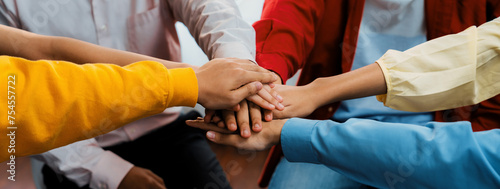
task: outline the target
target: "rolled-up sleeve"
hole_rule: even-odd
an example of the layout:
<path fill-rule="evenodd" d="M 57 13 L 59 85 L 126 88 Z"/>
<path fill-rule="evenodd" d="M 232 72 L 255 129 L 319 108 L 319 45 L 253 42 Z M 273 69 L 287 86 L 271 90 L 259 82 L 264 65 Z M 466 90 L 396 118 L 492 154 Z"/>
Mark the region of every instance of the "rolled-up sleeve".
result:
<path fill-rule="evenodd" d="M 453 108 L 475 104 L 488 99 L 500 93 L 500 17 L 478 27 L 473 26 L 460 33 L 446 36 L 429 41 L 403 52 L 392 50 L 387 51 L 377 62 L 383 70 L 387 86 L 387 94 L 376 96 L 387 106 L 399 110 L 419 112 L 424 111 L 433 111 Z"/>

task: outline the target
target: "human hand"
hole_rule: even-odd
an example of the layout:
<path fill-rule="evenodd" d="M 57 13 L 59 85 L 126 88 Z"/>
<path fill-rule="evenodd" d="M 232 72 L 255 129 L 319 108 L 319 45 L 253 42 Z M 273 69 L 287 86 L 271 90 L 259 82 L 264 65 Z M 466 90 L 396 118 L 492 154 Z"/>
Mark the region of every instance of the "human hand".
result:
<path fill-rule="evenodd" d="M 118 189 L 166 189 L 166 187 L 162 178 L 155 174 L 151 171 L 140 167 L 135 166 L 130 169 L 130 170 L 120 183 Z"/>
<path fill-rule="evenodd" d="M 258 151 L 267 149 L 279 143 L 280 141 L 281 130 L 287 120 L 275 120 L 268 122 L 263 123 L 262 131 L 258 133 L 253 133 L 251 137 L 247 138 L 243 138 L 239 136 L 233 132 L 223 128 L 221 128 L 216 125 L 212 123 L 205 123 L 203 119 L 204 118 L 200 118 L 196 120 L 187 120 L 186 124 L 190 126 L 208 131 L 206 135 L 209 140 L 216 143 L 221 144 L 233 146 L 240 149 L 251 150 L 258 150 Z"/>
<path fill-rule="evenodd" d="M 261 111 L 260 107 L 251 102 L 246 102 L 248 101 L 244 100 L 239 104 L 241 108 L 237 111 L 227 110 L 217 110 L 219 111 L 205 109 L 205 117 L 204 119 L 205 123 L 213 123 L 219 127 L 228 129 L 230 131 L 236 131 L 239 127 L 239 132 L 242 137 L 246 138 L 250 137 L 251 133 L 250 129 L 250 125 L 252 125 L 252 130 L 255 132 L 260 132 L 262 128 L 262 118 Z"/>
<path fill-rule="evenodd" d="M 243 101 L 239 104 L 248 108 L 241 108 L 237 111 L 223 110 L 216 111 L 216 110 L 205 109 L 205 123 L 214 123 L 222 128 L 226 127 L 229 131 L 236 131 L 239 127 L 241 136 L 245 138 L 250 137 L 251 133 L 249 130 L 251 124 L 252 131 L 259 132 L 262 128 L 262 115 L 265 121 L 270 121 L 274 118 L 271 110 L 275 108 L 280 111 L 284 109 L 284 107 L 281 103 L 284 99 L 273 89 L 276 84 L 281 85 L 282 81 L 279 75 L 273 72 L 273 73 L 278 79 L 272 84 L 263 86 L 265 90 L 260 90 L 258 94 L 248 97 L 247 101 Z M 274 106 L 270 106 L 269 108 L 264 108 L 263 104 L 268 103 L 268 101 L 273 101 Z M 267 101 L 260 97 L 267 99 L 272 99 Z"/>
<path fill-rule="evenodd" d="M 277 80 L 276 76 L 272 73 L 254 64 L 247 64 L 248 60 L 229 58 L 222 59 L 215 59 L 205 64 L 196 71 L 196 75 L 198 80 L 199 92 L 198 102 L 206 108 L 213 109 L 225 109 L 232 108 L 244 99 L 259 92 L 263 87 L 263 83 L 271 83 Z"/>
<path fill-rule="evenodd" d="M 285 106 L 284 110 L 280 111 L 273 110 L 273 115 L 274 119 L 281 119 L 295 117 L 305 117 L 311 114 L 315 110 L 321 106 L 321 100 L 323 97 L 317 94 L 317 90 L 316 92 L 311 85 L 299 86 L 276 85 L 274 89 L 283 96 L 283 100 L 282 104 Z"/>
<path fill-rule="evenodd" d="M 255 132 L 259 132 L 262 128 L 262 118 L 263 114 L 266 121 L 272 121 L 272 110 L 262 108 L 257 104 L 248 100 L 244 100 L 239 104 L 241 108 L 237 111 L 227 110 L 220 110 L 218 111 L 206 109 L 205 122 L 208 123 L 212 122 L 216 124 L 222 128 L 227 127 L 227 129 L 231 131 L 235 131 L 239 128 L 242 137 L 247 138 L 251 136 L 250 127 Z M 280 103 L 283 99 L 269 86 L 267 86 L 269 89 L 264 85 L 264 90 L 258 91 L 260 92 L 265 91 L 270 94 L 274 92 L 279 99 L 278 104 L 276 107 L 277 110 L 283 110 L 284 106 Z"/>

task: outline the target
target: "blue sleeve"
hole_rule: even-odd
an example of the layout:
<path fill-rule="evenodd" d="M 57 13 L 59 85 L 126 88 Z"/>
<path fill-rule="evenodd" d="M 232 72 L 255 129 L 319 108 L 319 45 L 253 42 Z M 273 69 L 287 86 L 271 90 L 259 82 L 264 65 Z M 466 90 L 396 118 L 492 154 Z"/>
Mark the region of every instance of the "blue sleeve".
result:
<path fill-rule="evenodd" d="M 500 169 L 500 129 L 480 132 L 472 132 L 470 122 L 459 122 L 445 123 L 431 122 L 424 126 L 394 123 L 386 123 L 369 120 L 357 119 L 351 119 L 344 123 L 299 119 L 295 118 L 287 121 L 282 130 L 281 137 L 281 144 L 285 157 L 292 162 L 305 162 L 322 164 L 359 182 L 379 188 L 500 188 L 500 177 L 498 173 Z"/>

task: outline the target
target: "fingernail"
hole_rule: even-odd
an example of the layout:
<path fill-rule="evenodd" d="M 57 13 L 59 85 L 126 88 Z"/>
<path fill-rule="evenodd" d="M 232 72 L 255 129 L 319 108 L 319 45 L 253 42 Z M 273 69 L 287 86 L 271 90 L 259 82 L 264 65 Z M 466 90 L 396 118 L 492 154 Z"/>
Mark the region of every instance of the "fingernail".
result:
<path fill-rule="evenodd" d="M 269 109 L 275 109 L 275 106 L 271 104 L 267 107 L 269 107 Z"/>
<path fill-rule="evenodd" d="M 280 102 L 278 105 L 278 109 L 283 109 L 284 107 Z"/>
<path fill-rule="evenodd" d="M 235 123 L 231 123 L 230 126 L 231 129 L 234 130 L 236 129 L 236 124 Z"/>
<path fill-rule="evenodd" d="M 284 99 L 279 95 L 276 96 L 276 97 L 278 101 L 282 101 Z"/>
<path fill-rule="evenodd" d="M 262 87 L 262 83 L 258 82 L 255 82 L 255 86 L 256 86 L 258 90 L 262 89 L 263 85 Z"/>
<path fill-rule="evenodd" d="M 250 133 L 249 130 L 244 130 L 243 133 L 243 135 L 247 136 L 251 134 Z"/>
<path fill-rule="evenodd" d="M 215 133 L 211 131 L 210 131 L 206 133 L 207 138 L 211 140 L 214 140 L 215 138 Z"/>
<path fill-rule="evenodd" d="M 271 120 L 272 119 L 271 115 L 267 115 L 266 118 L 267 120 Z"/>
<path fill-rule="evenodd" d="M 260 129 L 261 128 L 260 124 L 255 124 L 254 127 L 256 129 Z"/>

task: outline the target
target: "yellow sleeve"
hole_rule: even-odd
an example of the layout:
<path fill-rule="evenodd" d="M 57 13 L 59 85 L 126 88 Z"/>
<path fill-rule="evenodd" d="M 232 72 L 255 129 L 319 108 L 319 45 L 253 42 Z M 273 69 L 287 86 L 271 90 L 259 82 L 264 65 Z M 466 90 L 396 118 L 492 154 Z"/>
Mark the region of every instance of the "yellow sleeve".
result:
<path fill-rule="evenodd" d="M 106 64 L 97 64 L 77 65 L 69 62 L 59 61 L 31 61 L 19 58 L 0 56 L 0 135 L 0 162 L 7 160 L 11 155 L 22 156 L 41 153 L 51 149 L 106 133 L 135 120 L 162 112 L 165 108 L 175 106 L 195 106 L 198 96 L 198 88 L 196 76 L 191 68 L 167 69 L 160 63 L 149 61 L 138 62 L 124 67 Z"/>
<path fill-rule="evenodd" d="M 387 94 L 377 96 L 385 105 L 394 109 L 418 112 L 433 111 L 453 108 L 475 104 L 488 99 L 500 93 L 500 17 L 477 28 L 473 26 L 460 33 L 446 36 L 429 41 L 403 52 L 392 50 L 387 51 L 377 62 L 383 70 L 387 86 Z"/>

